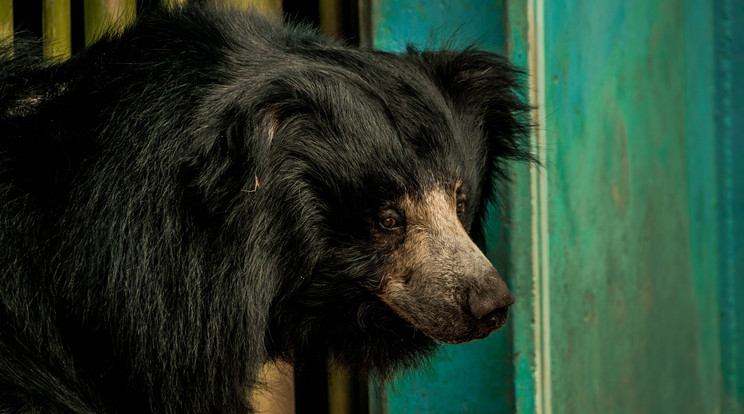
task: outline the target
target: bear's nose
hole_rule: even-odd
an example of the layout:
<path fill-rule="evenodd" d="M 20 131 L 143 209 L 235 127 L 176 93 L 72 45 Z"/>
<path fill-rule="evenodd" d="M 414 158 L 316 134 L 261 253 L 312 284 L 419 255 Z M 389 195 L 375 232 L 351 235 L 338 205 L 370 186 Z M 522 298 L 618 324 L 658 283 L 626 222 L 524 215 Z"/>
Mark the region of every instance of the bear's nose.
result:
<path fill-rule="evenodd" d="M 501 309 L 513 305 L 515 300 L 513 296 L 501 278 L 497 273 L 487 276 L 485 281 L 478 286 L 472 287 L 468 290 L 468 303 L 471 315 L 476 319 L 480 320 Z"/>

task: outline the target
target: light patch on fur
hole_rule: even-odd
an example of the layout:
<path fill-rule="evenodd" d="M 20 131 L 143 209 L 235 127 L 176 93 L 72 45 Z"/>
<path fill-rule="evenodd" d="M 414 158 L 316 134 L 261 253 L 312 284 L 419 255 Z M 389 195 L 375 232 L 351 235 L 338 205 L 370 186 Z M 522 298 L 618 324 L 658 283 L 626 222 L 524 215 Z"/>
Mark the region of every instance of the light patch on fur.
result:
<path fill-rule="evenodd" d="M 386 286 L 395 281 L 405 281 L 407 272 L 403 269 L 414 267 L 421 263 L 429 261 L 432 252 L 423 247 L 432 244 L 437 237 L 454 237 L 454 233 L 459 233 L 458 226 L 464 232 L 456 214 L 456 201 L 455 194 L 449 194 L 438 188 L 429 192 L 421 200 L 416 200 L 409 196 L 403 197 L 397 204 L 399 210 L 405 212 L 406 230 L 406 241 L 396 250 L 395 254 L 401 260 L 391 260 L 393 266 L 385 273 Z"/>
<path fill-rule="evenodd" d="M 48 90 L 40 94 L 34 94 L 30 96 L 26 96 L 18 99 L 11 107 L 6 110 L 5 115 L 9 117 L 20 116 L 25 116 L 35 111 L 37 106 L 42 103 L 56 98 L 65 93 L 68 89 L 68 83 L 60 83 L 53 86 Z"/>
<path fill-rule="evenodd" d="M 276 133 L 280 126 L 279 115 L 276 109 L 271 109 L 267 111 L 264 117 L 264 122 L 267 133 L 267 146 L 270 147 L 274 139 Z"/>
<path fill-rule="evenodd" d="M 418 198 L 407 196 L 397 202 L 396 206 L 405 216 L 405 237 L 392 253 L 378 294 L 381 299 L 402 318 L 427 335 L 437 340 L 452 343 L 463 342 L 484 337 L 502 325 L 504 320 L 498 321 L 482 317 L 493 309 L 509 306 L 511 302 L 511 295 L 496 271 L 485 256 L 469 237 L 457 214 L 457 194 L 438 187 Z M 476 306 L 478 317 L 474 317 L 473 306 L 469 300 L 472 293 L 477 299 Z"/>
<path fill-rule="evenodd" d="M 465 243 L 470 241 L 456 214 L 456 196 L 436 188 L 419 199 L 404 197 L 398 204 L 398 208 L 405 212 L 406 230 L 405 240 L 396 250 L 390 260 L 390 268 L 386 270 L 380 296 L 400 317 L 425 331 L 427 326 L 447 326 L 451 324 L 451 316 L 461 313 L 459 293 L 453 274 L 457 272 L 446 259 L 456 253 L 450 248 L 456 238 L 465 238 Z M 432 312 L 432 307 L 438 308 L 445 312 Z"/>

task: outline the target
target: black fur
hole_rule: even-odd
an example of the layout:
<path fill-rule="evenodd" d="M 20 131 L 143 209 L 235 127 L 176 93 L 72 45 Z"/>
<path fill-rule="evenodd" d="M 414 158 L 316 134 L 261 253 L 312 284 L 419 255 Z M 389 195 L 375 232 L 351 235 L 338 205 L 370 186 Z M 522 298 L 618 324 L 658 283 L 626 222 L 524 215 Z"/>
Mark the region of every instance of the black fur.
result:
<path fill-rule="evenodd" d="M 491 200 L 507 159 L 529 159 L 525 138 L 528 110 L 517 92 L 519 72 L 499 56 L 474 50 L 394 54 L 351 48 L 325 40 L 303 27 L 286 27 L 253 15 L 189 8 L 175 12 L 152 12 L 121 35 L 108 37 L 62 64 L 45 66 L 21 43 L 0 64 L 0 412 L 104 412 L 237 413 L 251 409 L 246 397 L 264 360 L 329 356 L 363 374 L 386 374 L 415 364 L 435 349 L 435 342 L 403 320 L 377 297 L 377 290 L 391 246 L 376 243 L 368 231 L 378 208 L 387 201 L 457 177 L 470 186 L 477 208 Z M 470 210 L 465 221 L 478 238 L 483 208 Z"/>

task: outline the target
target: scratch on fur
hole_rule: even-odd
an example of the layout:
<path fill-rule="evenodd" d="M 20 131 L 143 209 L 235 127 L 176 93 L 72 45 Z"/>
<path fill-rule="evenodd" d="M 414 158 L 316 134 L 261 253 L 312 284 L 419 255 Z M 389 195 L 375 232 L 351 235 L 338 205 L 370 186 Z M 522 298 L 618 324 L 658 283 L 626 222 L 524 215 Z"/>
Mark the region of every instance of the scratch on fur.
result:
<path fill-rule="evenodd" d="M 259 181 L 256 174 L 254 174 L 255 182 L 254 188 L 251 190 L 243 189 L 242 192 L 251 193 L 255 193 L 259 187 Z"/>

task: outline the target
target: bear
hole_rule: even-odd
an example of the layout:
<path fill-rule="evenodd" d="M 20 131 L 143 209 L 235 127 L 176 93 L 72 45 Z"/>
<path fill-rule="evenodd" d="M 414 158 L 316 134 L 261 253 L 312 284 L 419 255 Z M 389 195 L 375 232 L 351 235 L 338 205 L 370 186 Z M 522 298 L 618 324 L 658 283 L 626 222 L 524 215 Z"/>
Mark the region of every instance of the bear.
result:
<path fill-rule="evenodd" d="M 530 160 L 530 109 L 522 89 L 523 72 L 500 55 L 468 48 L 389 53 L 328 40 L 309 27 L 281 22 L 252 12 L 188 5 L 147 12 L 121 33 L 110 34 L 63 62 L 42 62 L 35 41 L 16 39 L 15 48 L 2 51 L 0 72 L 0 412 L 101 413 L 244 413 L 253 410 L 247 391 L 256 386 L 258 370 L 265 362 L 327 358 L 365 377 L 385 378 L 426 361 L 440 343 L 459 343 L 483 338 L 502 326 L 515 298 L 481 250 L 487 205 L 494 202 L 507 178 L 507 163 Z"/>

